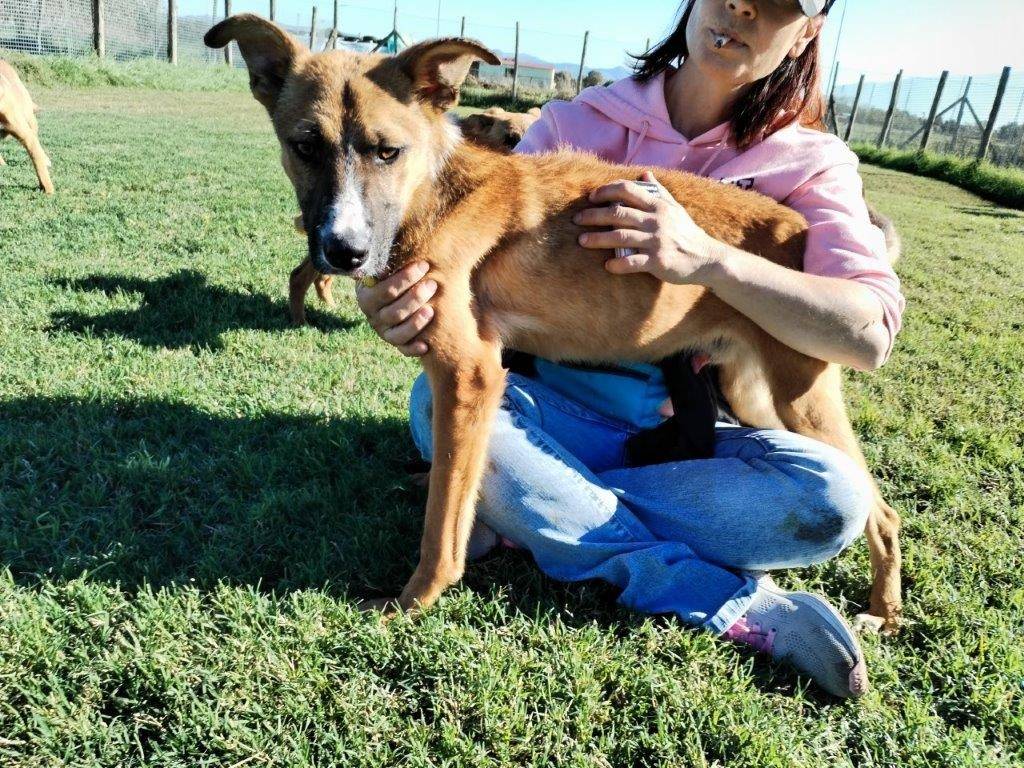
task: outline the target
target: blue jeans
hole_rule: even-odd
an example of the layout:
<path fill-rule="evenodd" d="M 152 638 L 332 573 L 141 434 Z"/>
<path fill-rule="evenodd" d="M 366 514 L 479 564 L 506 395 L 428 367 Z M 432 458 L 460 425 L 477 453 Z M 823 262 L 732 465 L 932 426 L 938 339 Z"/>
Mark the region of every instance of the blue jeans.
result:
<path fill-rule="evenodd" d="M 714 458 L 631 468 L 623 467 L 624 443 L 638 428 L 594 412 L 532 379 L 510 374 L 494 427 L 477 510 L 478 518 L 502 535 L 530 551 L 543 573 L 560 581 L 600 579 L 621 588 L 620 603 L 643 613 L 674 613 L 686 622 L 722 634 L 744 613 L 757 586 L 753 572 L 804 566 L 832 558 L 857 538 L 864 529 L 873 494 L 868 480 L 853 460 L 832 447 L 792 433 L 719 424 Z M 412 436 L 424 459 L 431 460 L 431 393 L 424 375 L 415 382 L 410 403 Z"/>

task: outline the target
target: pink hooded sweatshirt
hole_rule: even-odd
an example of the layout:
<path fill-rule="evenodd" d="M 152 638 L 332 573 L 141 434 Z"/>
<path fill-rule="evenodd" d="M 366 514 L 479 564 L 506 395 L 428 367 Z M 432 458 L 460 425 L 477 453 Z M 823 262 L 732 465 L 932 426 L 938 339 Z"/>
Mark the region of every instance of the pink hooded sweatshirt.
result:
<path fill-rule="evenodd" d="M 587 87 L 573 102 L 551 102 L 543 107 L 541 117 L 528 131 L 514 151 L 522 153 L 544 153 L 565 146 L 590 152 L 611 162 L 679 169 L 762 193 L 801 213 L 810 224 L 803 266 L 806 273 L 856 280 L 870 288 L 882 304 L 889 341 L 886 358 L 891 350 L 905 304 L 898 279 L 888 261 L 884 234 L 869 221 L 856 155 L 836 136 L 793 124 L 774 133 L 743 151 L 729 143 L 728 124 L 724 123 L 689 141 L 672 126 L 665 99 L 665 71 L 643 84 L 629 76 L 608 87 Z"/>

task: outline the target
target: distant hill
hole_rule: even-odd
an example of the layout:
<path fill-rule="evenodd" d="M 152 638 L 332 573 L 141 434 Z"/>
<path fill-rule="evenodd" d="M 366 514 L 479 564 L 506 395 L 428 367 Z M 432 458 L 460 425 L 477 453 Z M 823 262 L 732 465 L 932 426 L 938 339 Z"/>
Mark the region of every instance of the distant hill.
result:
<path fill-rule="evenodd" d="M 623 66 L 617 66 L 613 68 L 604 68 L 585 66 L 584 75 L 593 70 L 600 71 L 608 80 L 618 80 L 633 74 L 632 70 Z M 560 64 L 562 63 L 551 64 L 558 70 L 566 70 L 575 77 L 579 69 L 579 61 L 574 64 Z"/>
<path fill-rule="evenodd" d="M 554 67 L 556 71 L 563 70 L 570 73 L 574 78 L 579 72 L 579 62 L 571 63 L 563 63 L 552 62 L 520 52 L 520 60 L 521 64 L 537 64 Z M 609 80 L 619 80 L 632 74 L 632 70 L 624 66 L 618 66 L 611 68 L 594 67 L 586 65 L 584 75 L 593 70 L 601 72 Z M 501 57 L 513 57 L 514 53 L 495 49 L 495 53 Z"/>

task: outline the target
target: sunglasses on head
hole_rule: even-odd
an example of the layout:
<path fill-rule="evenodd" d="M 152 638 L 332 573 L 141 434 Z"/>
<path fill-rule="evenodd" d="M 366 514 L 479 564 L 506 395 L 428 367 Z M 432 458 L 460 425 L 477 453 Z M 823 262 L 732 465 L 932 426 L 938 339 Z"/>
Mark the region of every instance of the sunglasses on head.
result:
<path fill-rule="evenodd" d="M 761 0 L 772 5 L 781 10 L 788 11 L 798 11 L 808 16 L 813 16 L 824 13 L 828 13 L 837 0 Z"/>

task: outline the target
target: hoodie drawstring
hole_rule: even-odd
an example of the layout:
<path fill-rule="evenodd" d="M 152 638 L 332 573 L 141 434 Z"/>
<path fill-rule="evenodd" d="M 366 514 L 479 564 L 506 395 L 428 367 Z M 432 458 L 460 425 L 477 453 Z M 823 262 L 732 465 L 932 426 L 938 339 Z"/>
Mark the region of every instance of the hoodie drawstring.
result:
<path fill-rule="evenodd" d="M 709 168 L 724 150 L 728 143 L 721 139 L 718 143 L 718 148 L 704 164 L 697 173 L 698 176 L 705 176 Z"/>
<path fill-rule="evenodd" d="M 649 120 L 643 119 L 641 125 L 641 129 L 635 141 L 629 141 L 627 148 L 627 154 L 622 164 L 630 165 L 633 159 L 638 152 L 641 145 L 646 137 L 651 125 Z"/>

